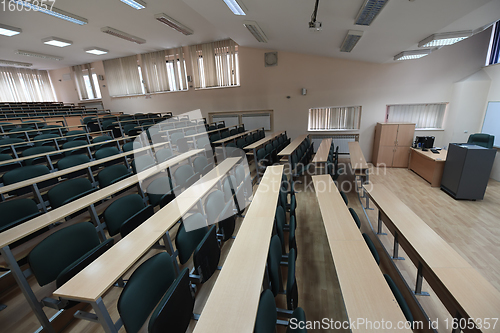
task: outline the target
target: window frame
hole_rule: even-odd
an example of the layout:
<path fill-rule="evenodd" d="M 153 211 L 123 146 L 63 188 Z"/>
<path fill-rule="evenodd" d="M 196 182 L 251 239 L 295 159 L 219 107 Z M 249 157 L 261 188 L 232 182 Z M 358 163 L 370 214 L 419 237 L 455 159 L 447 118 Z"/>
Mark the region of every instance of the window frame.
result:
<path fill-rule="evenodd" d="M 391 123 L 389 120 L 389 107 L 394 106 L 407 106 L 428 105 L 442 105 L 446 106 L 444 108 L 442 117 L 440 127 L 417 127 L 418 123 L 416 122 L 415 121 L 416 125 L 415 130 L 418 131 L 444 131 L 444 125 L 447 111 L 449 106 L 449 102 L 440 102 L 436 103 L 422 103 L 400 104 L 387 104 L 386 107 L 386 113 L 384 123 Z"/>
<path fill-rule="evenodd" d="M 318 133 L 319 132 L 328 132 L 326 133 L 335 132 L 358 132 L 361 128 L 362 106 L 360 105 L 351 105 L 349 106 L 335 106 L 317 107 L 313 107 L 308 109 L 308 119 L 307 128 L 308 132 Z M 310 118 L 310 114 L 311 110 L 318 109 L 341 109 L 343 108 L 359 108 L 359 118 L 357 123 L 357 127 L 353 129 L 334 128 L 326 129 L 311 129 Z"/>

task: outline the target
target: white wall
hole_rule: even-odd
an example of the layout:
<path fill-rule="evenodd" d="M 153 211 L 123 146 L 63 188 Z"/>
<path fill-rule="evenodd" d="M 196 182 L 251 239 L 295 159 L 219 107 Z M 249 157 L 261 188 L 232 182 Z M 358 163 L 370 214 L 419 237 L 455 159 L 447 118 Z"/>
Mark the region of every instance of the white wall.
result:
<path fill-rule="evenodd" d="M 491 81 L 486 102 L 491 101 L 500 101 L 500 63 L 495 65 L 489 66 L 484 68 L 483 71 L 490 77 Z M 495 161 L 492 172 L 491 177 L 492 178 L 500 181 L 500 151 L 497 150 Z M 484 120 L 484 113 L 482 118 Z M 486 110 L 486 105 L 484 110 Z M 481 124 L 482 127 L 482 121 Z"/>
<path fill-rule="evenodd" d="M 308 109 L 312 107 L 362 105 L 360 143 L 367 160 L 371 159 L 375 122 L 384 122 L 387 104 L 451 102 L 445 120 L 445 131 L 425 132 L 420 134 L 436 136 L 436 145 L 440 146 L 448 143 L 455 133 L 453 126 L 462 119 L 462 114 L 480 106 L 479 102 L 467 102 L 467 98 L 462 96 L 469 86 L 461 82 L 481 69 L 484 64 L 491 30 L 479 34 L 454 45 L 445 47 L 421 59 L 417 60 L 379 64 L 284 52 L 278 53 L 278 67 L 264 67 L 264 53 L 269 50 L 240 47 L 240 61 L 241 87 L 203 90 L 150 95 L 150 99 L 140 97 L 110 98 L 106 88 L 101 87 L 104 107 L 113 111 L 122 111 L 127 113 L 169 111 L 175 114 L 200 108 L 204 116 L 213 111 L 257 110 L 274 109 L 274 130 L 286 130 L 292 138 L 307 131 Z M 78 97 L 75 90 L 73 81 L 62 81 L 66 85 L 56 84 L 55 88 L 59 99 L 65 102 L 77 102 Z M 59 82 L 60 76 L 70 71 L 68 68 L 50 72 L 53 82 Z M 96 72 L 105 76 L 102 61 L 93 63 Z M 307 96 L 301 96 L 301 88 L 307 88 Z M 107 85 L 106 81 L 101 81 L 101 85 Z M 468 108 L 464 107 L 462 103 L 468 103 Z M 476 92 L 468 95 L 477 96 Z M 471 115 L 475 120 L 478 115 Z"/>

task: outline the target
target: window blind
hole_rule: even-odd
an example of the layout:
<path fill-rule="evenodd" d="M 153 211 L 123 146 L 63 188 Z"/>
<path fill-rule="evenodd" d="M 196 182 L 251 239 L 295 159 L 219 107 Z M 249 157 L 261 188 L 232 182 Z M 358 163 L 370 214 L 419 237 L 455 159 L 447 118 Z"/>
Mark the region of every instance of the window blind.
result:
<path fill-rule="evenodd" d="M 91 63 L 87 64 L 73 66 L 71 67 L 75 77 L 76 84 L 80 94 L 80 99 L 83 100 L 89 99 L 90 97 L 87 91 L 84 76 L 88 75 L 92 92 L 94 97 L 98 96 L 92 78 Z"/>
<path fill-rule="evenodd" d="M 416 123 L 416 128 L 419 129 L 438 128 L 442 128 L 445 110 L 447 105 L 446 103 L 437 103 L 433 104 L 421 104 L 399 105 L 387 105 L 387 122 L 403 122 Z"/>
<path fill-rule="evenodd" d="M 8 102 L 34 102 L 55 101 L 55 97 L 47 70 L 35 70 L 18 68 L 4 67 L 0 67 L 0 100 Z"/>
<path fill-rule="evenodd" d="M 361 113 L 361 106 L 354 106 L 352 107 L 335 107 L 315 108 L 309 109 L 308 130 L 311 131 L 322 131 L 344 129 L 359 129 Z"/>
<path fill-rule="evenodd" d="M 187 89 L 185 68 L 182 48 L 177 48 L 173 49 L 165 50 L 143 54 L 141 56 L 142 71 L 145 83 L 145 88 L 148 93 L 183 90 Z"/>
<path fill-rule="evenodd" d="M 140 78 L 137 60 L 137 55 L 109 60 L 104 60 L 103 63 L 108 85 L 109 92 L 110 96 L 114 97 L 132 95 L 142 94 L 141 78 Z"/>

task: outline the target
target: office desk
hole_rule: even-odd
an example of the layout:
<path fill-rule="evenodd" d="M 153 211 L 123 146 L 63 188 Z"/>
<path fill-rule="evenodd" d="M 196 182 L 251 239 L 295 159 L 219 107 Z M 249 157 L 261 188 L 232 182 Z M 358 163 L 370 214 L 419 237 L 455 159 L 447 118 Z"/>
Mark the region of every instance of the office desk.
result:
<path fill-rule="evenodd" d="M 447 150 L 440 150 L 439 154 L 435 154 L 430 151 L 423 151 L 420 149 L 410 148 L 410 156 L 409 169 L 413 171 L 430 183 L 432 187 L 438 187 L 441 185 L 441 181 L 446 160 L 447 156 Z"/>

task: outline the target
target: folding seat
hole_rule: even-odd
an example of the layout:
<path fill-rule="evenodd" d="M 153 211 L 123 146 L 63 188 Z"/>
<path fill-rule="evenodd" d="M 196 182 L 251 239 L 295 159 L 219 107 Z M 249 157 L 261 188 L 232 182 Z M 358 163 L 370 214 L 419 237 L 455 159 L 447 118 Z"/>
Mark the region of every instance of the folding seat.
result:
<path fill-rule="evenodd" d="M 245 208 L 250 201 L 253 195 L 253 186 L 252 179 L 250 173 L 245 171 L 245 167 L 242 165 L 238 165 L 235 169 L 235 175 L 236 181 L 238 188 L 236 192 L 236 195 L 239 201 L 241 197 L 241 193 L 243 193 L 244 201 Z"/>
<path fill-rule="evenodd" d="M 241 133 L 245 132 L 244 125 L 240 126 L 239 126 L 237 130 L 239 132 L 237 133 Z"/>
<path fill-rule="evenodd" d="M 238 134 L 238 130 L 235 128 L 236 129 L 232 129 L 229 131 L 229 135 L 232 136 Z"/>
<path fill-rule="evenodd" d="M 161 209 L 162 208 L 174 199 L 176 195 L 177 187 L 173 188 L 171 179 L 168 177 L 160 177 L 153 180 L 148 186 L 146 190 L 149 199 L 149 203 L 153 206 L 159 205 Z"/>
<path fill-rule="evenodd" d="M 224 193 L 217 189 L 208 195 L 205 201 L 205 210 L 207 217 L 207 223 L 209 226 L 218 223 L 218 233 L 221 237 L 222 241 L 226 241 L 231 238 L 234 232 L 235 228 L 235 219 L 233 210 L 234 204 L 233 200 L 226 202 Z"/>
<path fill-rule="evenodd" d="M 97 178 L 101 189 L 105 187 L 113 184 L 126 178 L 130 175 L 129 169 L 125 165 L 121 164 L 117 164 L 106 167 L 98 173 Z"/>
<path fill-rule="evenodd" d="M 48 175 L 50 172 L 46 166 L 42 165 L 34 165 L 32 166 L 27 166 L 9 171 L 4 174 L 3 177 L 4 186 L 10 185 L 19 182 L 44 175 Z M 8 194 L 15 195 L 20 195 L 32 192 L 31 187 L 25 187 L 18 189 L 11 192 Z M 56 177 L 37 184 L 39 189 L 55 184 L 57 181 Z"/>
<path fill-rule="evenodd" d="M 193 167 L 190 165 L 183 165 L 179 167 L 174 171 L 173 179 L 174 178 L 176 185 L 180 187 L 180 189 L 184 189 L 189 187 L 196 182 L 200 178 L 200 174 L 194 171 Z"/>
<path fill-rule="evenodd" d="M 346 205 L 348 205 L 348 199 L 346 194 L 344 193 L 346 192 L 340 191 L 339 192 Z"/>
<path fill-rule="evenodd" d="M 133 136 L 138 135 L 139 129 L 136 128 L 138 125 L 134 123 L 132 124 L 127 124 L 122 127 L 124 134 L 129 136 Z"/>
<path fill-rule="evenodd" d="M 33 139 L 34 141 L 38 141 L 40 142 L 35 142 L 35 146 L 43 146 L 48 145 L 55 146 L 54 138 L 55 139 L 60 138 L 59 134 L 42 134 L 37 136 L 36 135 Z"/>
<path fill-rule="evenodd" d="M 218 124 L 217 126 L 218 130 L 219 128 L 223 128 L 226 127 L 225 124 Z"/>
<path fill-rule="evenodd" d="M 142 148 L 142 144 L 138 141 L 134 141 L 128 142 L 124 144 L 123 143 L 122 150 L 125 152 L 131 151 L 137 149 Z"/>
<path fill-rule="evenodd" d="M 361 222 L 357 214 L 353 208 L 349 208 L 349 212 L 350 212 L 352 216 L 354 221 L 356 224 L 358 228 L 358 230 L 361 226 Z"/>
<path fill-rule="evenodd" d="M 103 136 L 94 137 L 96 138 L 92 139 L 92 143 L 96 143 L 112 140 L 114 139 L 110 136 L 106 135 L 101 135 Z M 95 151 L 96 150 L 98 150 L 104 147 L 111 147 L 116 146 L 116 142 L 114 140 L 113 142 L 103 143 L 105 144 L 94 146 Z"/>
<path fill-rule="evenodd" d="M 287 325 L 287 333 L 307 333 L 306 325 L 301 325 L 300 329 L 298 324 L 296 328 L 291 328 L 288 322 L 278 321 L 277 309 L 274 296 L 271 290 L 267 289 L 262 292 L 259 303 L 254 329 L 254 333 L 272 333 L 276 332 L 276 324 L 283 324 Z M 306 317 L 302 308 L 298 307 L 291 313 L 290 322 L 292 319 L 297 323 L 306 323 Z"/>
<path fill-rule="evenodd" d="M 271 165 L 270 156 L 263 147 L 262 149 L 257 150 L 256 169 L 258 173 L 263 175 L 267 166 Z"/>
<path fill-rule="evenodd" d="M 17 162 L 11 162 L 13 163 L 4 164 L 0 166 L 0 172 L 3 173 L 7 172 L 16 168 L 21 167 L 21 163 Z M 9 160 L 13 160 L 13 158 L 11 155 L 7 154 L 0 154 L 0 162 L 9 161 Z M 2 177 L 0 177 L 0 182 L 2 182 Z"/>
<path fill-rule="evenodd" d="M 157 151 L 156 151 L 155 155 L 158 162 L 159 163 L 165 162 L 166 161 L 174 156 L 174 155 L 171 149 L 165 148 L 164 149 L 160 149 Z"/>
<path fill-rule="evenodd" d="M 31 219 L 40 215 L 41 213 L 38 208 L 36 202 L 30 199 L 12 199 L 0 203 L 0 216 L 2 216 L 0 223 L 0 232 L 2 232 L 25 222 Z"/>
<path fill-rule="evenodd" d="M 221 139 L 221 136 L 217 133 L 213 134 L 210 137 L 210 142 L 212 143 Z"/>
<path fill-rule="evenodd" d="M 116 155 L 120 153 L 117 147 L 105 147 L 96 151 L 94 154 L 96 160 L 102 159 Z M 104 162 L 104 166 L 107 166 L 118 163 L 121 163 L 121 159 L 114 159 L 116 160 L 109 161 L 105 163 Z"/>
<path fill-rule="evenodd" d="M 246 145 L 245 140 L 242 138 L 241 138 L 236 141 L 236 145 L 239 149 L 243 149 Z"/>
<path fill-rule="evenodd" d="M 155 213 L 152 205 L 146 206 L 141 196 L 137 194 L 131 194 L 118 199 L 109 205 L 104 212 L 103 216 L 110 236 L 116 236 L 119 232 L 123 238 L 134 229 L 145 221 Z M 126 232 L 122 232 L 125 228 Z"/>
<path fill-rule="evenodd" d="M 226 203 L 234 202 L 232 209 L 236 209 L 238 216 L 241 216 L 246 206 L 245 202 L 245 198 L 243 188 L 239 192 L 239 184 L 235 176 L 231 175 L 226 177 L 223 183 L 223 187 L 224 199 Z"/>
<path fill-rule="evenodd" d="M 88 179 L 84 178 L 78 178 L 76 179 L 70 179 L 58 184 L 49 190 L 47 194 L 52 209 L 55 209 L 75 200 L 79 199 L 95 191 L 96 189 L 92 187 L 92 185 Z"/>
<path fill-rule="evenodd" d="M 14 129 L 9 130 L 7 136 L 11 139 L 25 139 L 26 137 L 26 132 L 23 132 L 22 129 L 18 128 L 14 128 Z M 26 130 L 25 128 L 24 130 Z"/>
<path fill-rule="evenodd" d="M 145 155 L 139 156 L 134 159 L 131 164 L 134 173 L 136 174 L 141 172 L 156 165 L 156 162 L 154 158 L 147 154 Z"/>
<path fill-rule="evenodd" d="M 310 164 L 306 164 L 298 163 L 297 154 L 298 153 L 292 153 L 292 177 L 295 177 L 304 176 L 311 166 Z"/>
<path fill-rule="evenodd" d="M 188 151 L 189 151 L 189 146 L 188 142 L 189 138 L 183 137 L 184 138 L 179 138 L 176 143 L 178 153 L 184 153 Z"/>
<path fill-rule="evenodd" d="M 286 256 L 287 254 L 285 247 L 285 238 L 284 233 L 285 229 L 284 228 L 286 224 L 286 217 L 285 212 L 282 206 L 278 205 L 276 212 L 275 218 L 276 228 L 277 234 L 280 239 L 282 251 L 282 254 Z M 288 242 L 289 251 L 293 248 L 297 254 L 296 237 L 295 239 L 296 223 L 295 216 L 290 216 L 290 222 L 288 225 L 288 229 L 289 233 Z"/>
<path fill-rule="evenodd" d="M 196 146 L 198 149 L 202 149 L 208 145 L 210 144 L 210 140 L 205 136 L 202 136 L 202 137 L 196 140 Z"/>
<path fill-rule="evenodd" d="M 222 140 L 223 139 L 224 139 L 230 136 L 229 131 L 227 130 L 223 130 L 224 131 L 221 131 L 220 135 Z"/>
<path fill-rule="evenodd" d="M 249 145 L 253 143 L 253 137 L 251 135 L 247 135 L 245 138 L 245 142 L 246 144 L 244 145 Z"/>
<path fill-rule="evenodd" d="M 256 133 L 254 133 L 252 134 L 252 138 L 253 142 L 255 142 L 261 139 L 262 138 L 264 138 L 259 134 L 260 132 Z"/>
<path fill-rule="evenodd" d="M 196 129 L 189 129 L 191 130 L 187 130 L 185 133 L 185 136 L 195 135 L 197 133 Z"/>
<path fill-rule="evenodd" d="M 41 146 L 37 147 L 29 148 L 22 152 L 22 157 L 25 157 L 33 155 L 45 154 L 49 152 L 53 152 L 57 150 L 54 147 L 50 146 Z M 36 157 L 32 159 L 30 159 L 24 160 L 24 164 L 28 166 L 38 164 L 42 164 L 46 162 L 46 160 L 45 156 L 39 156 L 41 157 Z M 51 154 L 50 158 L 52 159 L 57 158 L 59 154 Z"/>
<path fill-rule="evenodd" d="M 378 266 L 380 263 L 380 258 L 375 246 L 369 236 L 365 233 L 362 234 L 362 235 L 365 241 L 375 260 Z"/>
<path fill-rule="evenodd" d="M 193 161 L 193 163 L 194 171 L 202 176 L 206 175 L 209 171 L 213 169 L 214 167 L 213 163 L 210 163 L 206 157 L 204 156 L 197 156 Z"/>
<path fill-rule="evenodd" d="M 62 170 L 67 169 L 72 167 L 90 162 L 90 160 L 88 156 L 84 154 L 80 154 L 76 155 L 73 155 L 67 156 L 61 159 L 57 162 L 57 168 L 58 170 Z M 87 173 L 87 168 L 64 175 L 64 178 L 72 178 L 80 176 Z"/>
<path fill-rule="evenodd" d="M 6 145 L 11 145 L 15 144 L 15 146 L 16 150 L 23 146 L 26 148 L 26 145 L 19 145 L 19 143 L 27 142 L 23 139 L 25 137 L 21 138 L 14 138 L 0 139 L 0 153 L 7 153 L 11 152 L 11 147 Z"/>
<path fill-rule="evenodd" d="M 384 273 L 384 278 L 385 278 L 391 290 L 408 322 L 413 323 L 413 317 L 410 309 L 401 293 L 396 285 L 389 275 L 385 274 Z"/>
<path fill-rule="evenodd" d="M 208 128 L 208 131 L 216 130 L 218 128 L 214 125 L 210 125 Z"/>
<path fill-rule="evenodd" d="M 184 133 L 180 132 L 175 132 L 170 135 L 170 143 L 175 146 L 177 145 L 177 140 L 183 138 L 184 138 Z"/>
<path fill-rule="evenodd" d="M 65 135 L 67 141 L 82 140 L 86 140 L 87 142 L 87 132 L 86 132 L 82 130 L 75 130 L 71 131 L 68 131 Z"/>
<path fill-rule="evenodd" d="M 62 149 L 68 149 L 87 145 L 88 144 L 84 141 L 80 140 L 74 140 L 76 141 L 71 141 L 67 142 L 62 145 Z M 89 151 L 85 148 L 80 148 L 82 149 L 77 149 L 65 152 L 65 156 L 69 156 L 75 154 L 87 154 L 88 152 Z"/>

